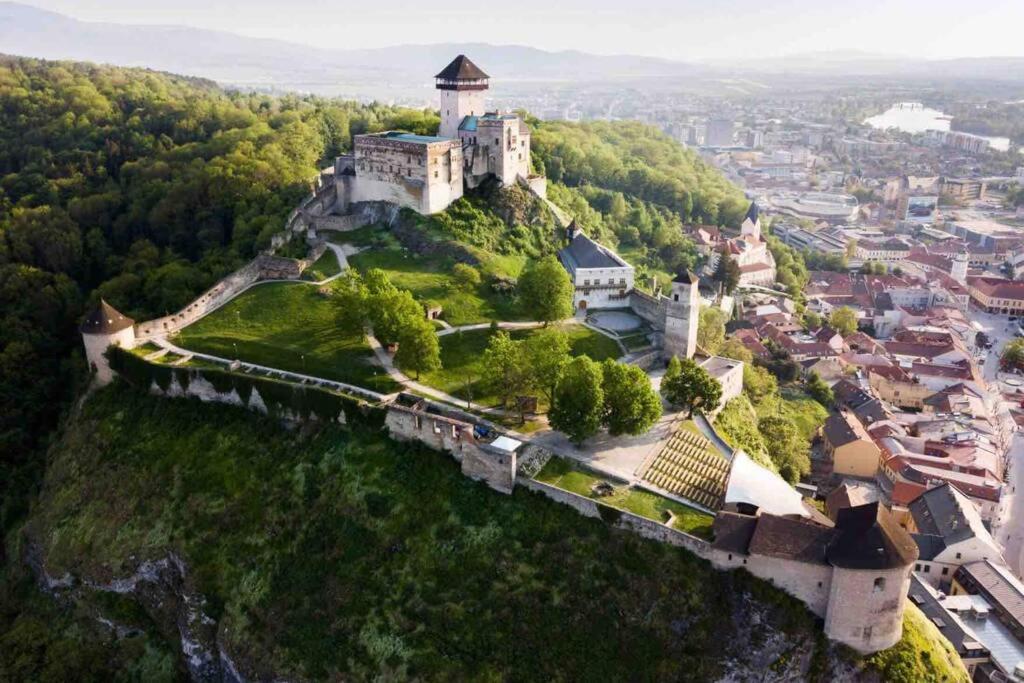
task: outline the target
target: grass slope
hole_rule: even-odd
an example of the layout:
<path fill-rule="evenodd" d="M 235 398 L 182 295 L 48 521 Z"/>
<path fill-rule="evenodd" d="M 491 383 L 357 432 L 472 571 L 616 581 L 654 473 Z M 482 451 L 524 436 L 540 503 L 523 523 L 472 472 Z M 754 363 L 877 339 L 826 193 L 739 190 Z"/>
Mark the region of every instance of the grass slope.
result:
<path fill-rule="evenodd" d="M 275 368 L 313 375 L 387 392 L 394 390 L 395 384 L 380 367 L 371 364 L 372 352 L 362 336 L 341 336 L 336 329 L 334 308 L 330 298 L 320 295 L 316 286 L 293 283 L 269 283 L 252 287 L 223 307 L 182 330 L 175 342 L 184 348 L 231 359 L 235 358 Z"/>
<path fill-rule="evenodd" d="M 454 326 L 499 320 L 503 321 L 529 319 L 523 315 L 512 296 L 494 292 L 486 281 L 470 289 L 457 287 L 450 273 L 455 263 L 452 259 L 441 256 L 416 256 L 396 245 L 364 251 L 349 258 L 351 265 L 361 272 L 375 268 L 383 270 L 397 287 L 409 290 L 420 301 L 430 306 L 442 306 L 442 317 Z M 491 269 L 513 277 L 518 277 L 526 258 L 504 257 Z"/>
<path fill-rule="evenodd" d="M 667 511 L 673 514 L 672 525 L 674 529 L 711 539 L 713 518 L 709 515 L 666 498 L 640 489 L 623 486 L 618 482 L 609 481 L 617 488 L 611 496 L 595 496 L 592 491 L 595 484 L 610 480 L 606 477 L 590 471 L 577 464 L 563 458 L 553 457 L 537 475 L 535 479 L 614 507 L 619 508 L 659 522 L 666 522 Z"/>
<path fill-rule="evenodd" d="M 27 529 L 53 575 L 70 571 L 80 578 L 115 577 L 131 571 L 141 559 L 163 557 L 170 549 L 180 554 L 236 662 L 261 678 L 477 680 L 708 680 L 722 677 L 730 666 L 786 668 L 792 647 L 814 652 L 813 677 L 829 681 L 837 659 L 823 643 L 808 612 L 787 596 L 742 572 L 719 573 L 684 550 L 644 540 L 522 489 L 504 497 L 464 477 L 451 457 L 385 439 L 379 433 L 336 426 L 290 431 L 242 409 L 187 400 L 163 400 L 117 385 L 95 392 L 52 450 L 48 474 Z M 23 633 L 17 649 L 0 648 L 0 657 L 25 664 L 29 652 L 49 661 L 62 653 Z M 64 615 L 97 613 L 134 623 L 130 608 L 95 603 L 71 605 Z M 786 652 L 763 662 L 764 650 L 782 638 Z M 148 666 L 167 671 L 157 646 Z M 29 680 L 38 677 L 30 663 L 20 670 Z M 10 628 L 0 636 L 10 645 Z"/>
<path fill-rule="evenodd" d="M 499 399 L 493 387 L 488 386 L 483 379 L 483 354 L 487 347 L 491 334 L 489 329 L 458 332 L 440 337 L 442 369 L 422 375 L 419 381 L 463 399 L 467 399 L 488 406 L 497 404 Z M 569 338 L 572 355 L 587 355 L 597 361 L 621 356 L 621 352 L 614 340 L 581 325 L 568 325 L 563 328 Z M 539 332 L 535 329 L 510 331 L 510 336 L 516 340 L 523 340 Z"/>

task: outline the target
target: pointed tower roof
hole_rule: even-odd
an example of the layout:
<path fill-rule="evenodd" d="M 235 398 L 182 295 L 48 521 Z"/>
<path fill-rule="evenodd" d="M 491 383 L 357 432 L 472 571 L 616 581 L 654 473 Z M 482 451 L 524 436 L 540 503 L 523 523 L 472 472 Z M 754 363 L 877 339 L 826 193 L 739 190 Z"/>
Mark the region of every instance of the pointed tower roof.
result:
<path fill-rule="evenodd" d="M 134 320 L 125 316 L 101 298 L 100 304 L 85 318 L 80 327 L 80 333 L 87 334 L 107 335 L 115 333 L 128 328 L 134 325 Z"/>
<path fill-rule="evenodd" d="M 699 278 L 691 270 L 687 269 L 677 274 L 673 281 L 673 282 L 693 285 L 699 283 Z"/>
<path fill-rule="evenodd" d="M 756 201 L 752 201 L 744 218 L 744 220 L 749 219 L 756 224 L 759 219 L 759 208 Z"/>
<path fill-rule="evenodd" d="M 467 57 L 463 54 L 460 54 L 447 66 L 435 76 L 435 78 L 449 81 L 489 79 L 489 76 L 478 67 Z"/>
<path fill-rule="evenodd" d="M 899 526 L 885 508 L 878 501 L 868 504 L 842 509 L 837 514 L 834 536 L 826 552 L 828 562 L 836 567 L 851 569 L 865 569 L 882 570 L 908 566 L 918 560 L 919 552 L 916 543 L 906 530 Z"/>

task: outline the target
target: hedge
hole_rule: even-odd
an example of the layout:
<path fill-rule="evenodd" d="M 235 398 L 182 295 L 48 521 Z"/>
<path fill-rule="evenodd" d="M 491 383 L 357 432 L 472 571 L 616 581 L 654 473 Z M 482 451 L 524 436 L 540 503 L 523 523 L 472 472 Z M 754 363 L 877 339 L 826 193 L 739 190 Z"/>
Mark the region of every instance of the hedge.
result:
<path fill-rule="evenodd" d="M 191 381 L 198 378 L 208 381 L 218 393 L 229 394 L 233 389 L 247 407 L 254 391 L 258 392 L 270 415 L 276 417 L 299 417 L 304 420 L 315 419 L 333 421 L 343 413 L 346 423 L 359 423 L 378 429 L 384 426 L 385 411 L 363 400 L 321 388 L 299 385 L 263 377 L 238 374 L 225 370 L 205 368 L 174 367 L 148 361 L 119 347 L 111 346 L 106 353 L 111 369 L 131 385 L 146 391 L 154 384 L 166 393 L 176 379 L 183 389 L 187 389 Z"/>

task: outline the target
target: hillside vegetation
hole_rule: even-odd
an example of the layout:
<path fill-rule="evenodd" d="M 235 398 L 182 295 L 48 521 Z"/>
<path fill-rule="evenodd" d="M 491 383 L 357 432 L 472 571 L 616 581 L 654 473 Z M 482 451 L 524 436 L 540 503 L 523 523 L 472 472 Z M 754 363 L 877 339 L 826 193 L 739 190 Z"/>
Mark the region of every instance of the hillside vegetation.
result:
<path fill-rule="evenodd" d="M 449 456 L 390 441 L 367 427 L 285 430 L 269 420 L 232 407 L 150 397 L 118 384 L 94 394 L 54 448 L 43 492 L 20 541 L 20 552 L 36 552 L 50 576 L 74 575 L 73 600 L 62 610 L 40 603 L 20 615 L 2 614 L 0 668 L 21 680 L 37 679 L 67 649 L 76 656 L 78 679 L 127 679 L 140 670 L 164 681 L 182 672 L 166 654 L 179 650 L 176 622 L 139 591 L 120 599 L 81 587 L 81 580 L 105 581 L 130 575 L 141 562 L 177 554 L 188 569 L 181 591 L 191 591 L 235 665 L 252 677 L 300 679 L 569 680 L 712 680 L 736 671 L 741 678 L 759 678 L 768 666 L 781 676 L 826 680 L 863 663 L 825 644 L 812 618 L 798 602 L 743 573 L 719 573 L 683 550 L 647 541 L 522 489 L 507 498 L 465 478 Z M 37 628 L 44 619 L 68 620 L 75 615 L 91 615 L 72 636 Z M 97 616 L 139 631 L 115 647 L 97 624 Z M 924 658 L 906 670 L 926 680 L 938 663 Z M 179 596 L 160 593 L 161 606 Z"/>

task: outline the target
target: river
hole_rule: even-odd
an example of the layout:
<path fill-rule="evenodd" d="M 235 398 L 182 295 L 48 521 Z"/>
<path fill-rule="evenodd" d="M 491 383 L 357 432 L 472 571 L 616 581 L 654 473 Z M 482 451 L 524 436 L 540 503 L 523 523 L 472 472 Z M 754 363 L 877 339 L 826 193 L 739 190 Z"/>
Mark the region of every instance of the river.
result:
<path fill-rule="evenodd" d="M 864 123 L 878 129 L 896 128 L 904 132 L 913 133 L 921 133 L 929 130 L 950 131 L 952 117 L 938 110 L 925 107 L 921 103 L 910 102 L 896 103 L 884 112 L 866 119 Z M 1000 137 L 978 136 L 989 140 L 990 146 L 993 150 L 1007 152 L 1011 143 L 1008 137 Z"/>

